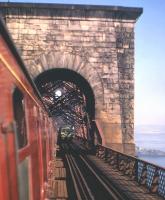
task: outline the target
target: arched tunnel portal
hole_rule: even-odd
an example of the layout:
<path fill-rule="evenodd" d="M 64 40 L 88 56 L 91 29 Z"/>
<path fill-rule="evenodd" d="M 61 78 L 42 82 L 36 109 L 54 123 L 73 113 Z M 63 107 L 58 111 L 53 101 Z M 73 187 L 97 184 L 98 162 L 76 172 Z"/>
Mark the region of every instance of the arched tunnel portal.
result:
<path fill-rule="evenodd" d="M 57 126 L 59 134 L 63 128 L 70 127 L 76 136 L 80 137 L 89 142 L 89 144 L 94 144 L 95 141 L 101 143 L 101 137 L 97 131 L 95 131 L 95 99 L 93 91 L 88 81 L 75 71 L 69 69 L 59 68 L 51 69 L 43 72 L 36 77 L 35 82 L 42 96 L 44 102 L 49 112 L 50 116 L 54 118 Z"/>

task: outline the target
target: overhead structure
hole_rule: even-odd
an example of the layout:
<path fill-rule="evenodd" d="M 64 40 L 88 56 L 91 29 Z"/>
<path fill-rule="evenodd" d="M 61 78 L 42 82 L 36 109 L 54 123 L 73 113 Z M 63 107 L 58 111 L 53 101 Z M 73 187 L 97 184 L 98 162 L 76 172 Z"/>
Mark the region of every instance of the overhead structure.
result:
<path fill-rule="evenodd" d="M 86 107 L 86 98 L 82 91 L 75 84 L 71 82 L 61 80 L 57 80 L 57 81 L 44 82 L 40 84 L 38 88 L 41 93 L 42 97 L 43 100 L 49 112 L 50 116 L 54 118 L 57 124 L 58 128 L 62 127 L 66 125 L 69 125 L 73 127 L 76 133 L 86 137 L 87 140 L 87 134 L 89 131 L 90 125 L 91 127 L 90 122 Z"/>

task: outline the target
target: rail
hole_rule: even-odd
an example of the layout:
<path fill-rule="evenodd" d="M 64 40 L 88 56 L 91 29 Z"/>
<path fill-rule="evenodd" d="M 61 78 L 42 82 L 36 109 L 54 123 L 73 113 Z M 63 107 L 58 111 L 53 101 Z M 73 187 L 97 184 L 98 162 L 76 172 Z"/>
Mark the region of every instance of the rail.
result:
<path fill-rule="evenodd" d="M 74 144 L 62 144 L 62 146 L 61 146 L 65 156 L 65 162 L 68 167 L 70 174 L 71 180 L 74 187 L 74 192 L 72 192 L 73 197 L 72 195 L 71 199 L 78 199 L 82 200 L 86 199 L 91 200 L 107 199 L 118 200 L 123 200 L 128 199 L 115 189 L 110 182 L 102 174 L 90 161 L 85 155 L 81 153 L 81 150 L 78 145 Z M 75 195 L 74 197 L 74 193 L 75 191 Z"/>
<path fill-rule="evenodd" d="M 100 145 L 96 145 L 96 156 L 102 159 L 106 162 L 110 164 L 113 168 L 117 169 L 125 175 L 130 177 L 130 179 L 135 180 L 138 184 L 143 186 L 148 189 L 149 192 L 157 194 L 164 198 L 165 198 L 165 168 L 156 165 L 129 155 L 116 151 L 110 148 L 105 147 Z"/>

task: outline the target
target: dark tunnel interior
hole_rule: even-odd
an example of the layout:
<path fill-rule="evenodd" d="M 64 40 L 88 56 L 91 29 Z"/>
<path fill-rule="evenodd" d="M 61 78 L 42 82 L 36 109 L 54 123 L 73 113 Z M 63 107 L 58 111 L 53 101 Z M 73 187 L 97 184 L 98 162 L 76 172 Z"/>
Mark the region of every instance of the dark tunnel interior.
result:
<path fill-rule="evenodd" d="M 71 70 L 67 69 L 63 69 L 53 69 L 46 71 L 42 73 L 36 77 L 35 82 L 41 94 L 43 100 L 49 112 L 49 115 L 54 118 L 57 124 L 58 131 L 65 127 L 69 127 L 74 130 L 75 134 L 87 139 L 88 140 L 92 140 L 92 121 L 95 117 L 95 101 L 93 92 L 89 84 L 82 76 L 75 72 Z"/>

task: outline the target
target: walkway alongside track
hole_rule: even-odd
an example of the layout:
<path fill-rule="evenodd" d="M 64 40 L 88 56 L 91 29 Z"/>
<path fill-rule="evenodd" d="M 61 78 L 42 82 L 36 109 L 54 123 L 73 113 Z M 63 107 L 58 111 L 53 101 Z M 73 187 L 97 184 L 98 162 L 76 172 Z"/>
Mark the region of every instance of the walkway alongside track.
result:
<path fill-rule="evenodd" d="M 61 155 L 57 155 L 55 159 L 56 160 L 51 161 L 51 163 L 49 163 L 49 178 L 45 190 L 46 188 L 46 200 L 68 200 L 68 193 L 67 182 L 68 174 L 66 174 L 66 170 L 63 159 L 62 159 Z M 59 150 L 57 153 L 59 154 Z"/>
<path fill-rule="evenodd" d="M 125 194 L 123 195 L 127 198 L 125 199 L 136 200 L 162 200 L 163 198 L 157 196 L 159 195 L 157 195 L 149 193 L 149 191 L 141 186 L 139 186 L 136 182 L 125 176 L 117 170 L 113 169 L 110 165 L 104 162 L 95 156 L 89 155 L 88 154 L 88 159 L 92 162 L 94 166 L 96 166 L 98 170 L 102 172 L 103 176 L 106 177 L 107 181 L 117 189 L 120 194 Z"/>
<path fill-rule="evenodd" d="M 120 172 L 114 169 L 108 164 L 101 160 L 95 156 L 90 154 L 85 148 L 82 148 L 82 145 L 73 143 L 71 144 L 63 143 L 61 146 L 60 152 L 59 154 L 61 158 L 58 158 L 55 164 L 55 168 L 53 169 L 55 174 L 54 179 L 52 175 L 50 180 L 53 180 L 50 184 L 55 186 L 51 187 L 50 192 L 49 199 L 78 200 L 162 200 L 162 198 L 150 193 L 135 182 L 131 180 Z"/>

